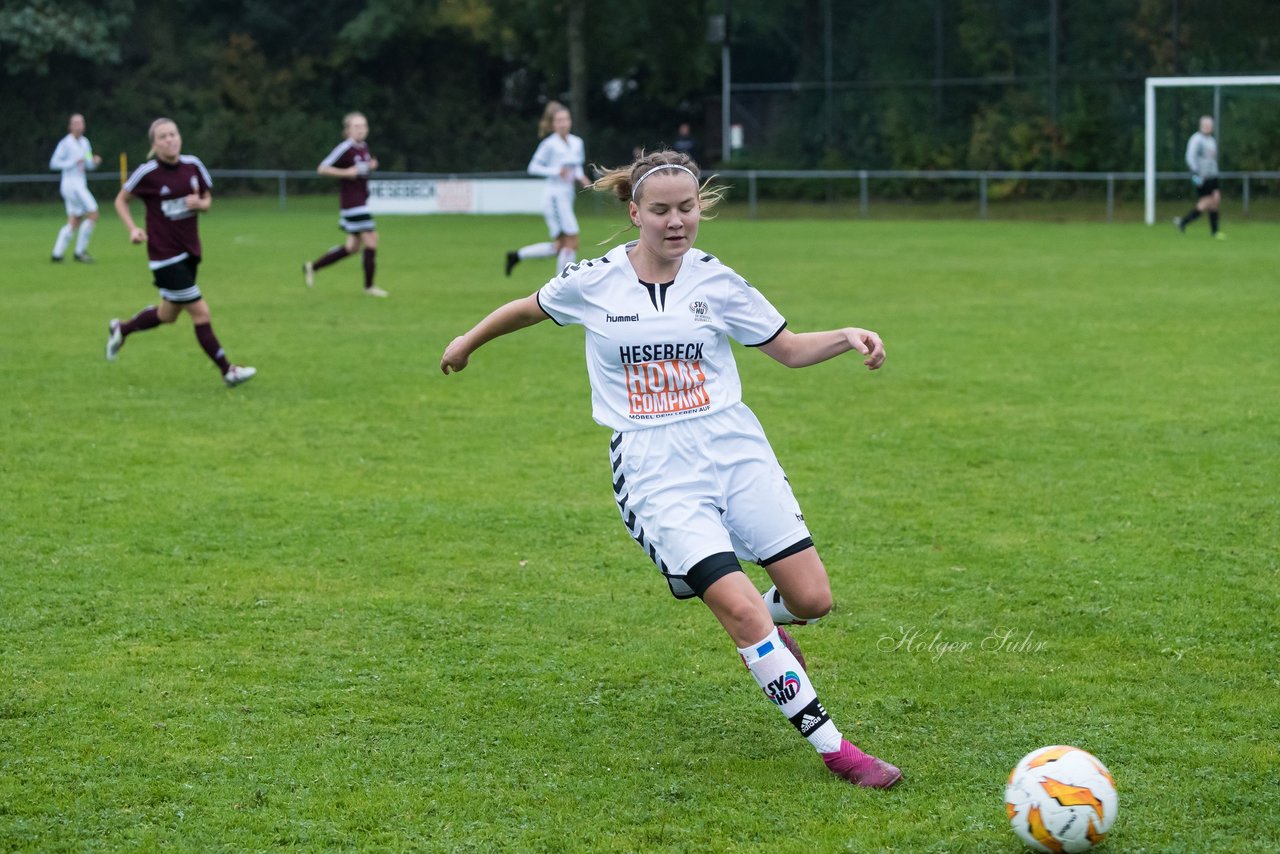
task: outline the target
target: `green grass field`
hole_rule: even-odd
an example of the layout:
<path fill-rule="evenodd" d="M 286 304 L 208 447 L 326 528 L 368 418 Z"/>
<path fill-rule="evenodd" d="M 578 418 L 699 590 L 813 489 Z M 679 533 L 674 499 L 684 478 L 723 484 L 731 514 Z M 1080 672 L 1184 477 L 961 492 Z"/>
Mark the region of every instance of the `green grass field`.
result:
<path fill-rule="evenodd" d="M 890 360 L 871 375 L 852 357 L 793 372 L 752 351 L 738 351 L 748 401 L 769 431 L 832 575 L 838 610 L 797 633 L 821 698 L 850 738 L 902 767 L 908 782 L 890 793 L 860 791 L 834 778 L 755 686 L 705 607 L 677 601 L 619 523 L 608 479 L 607 430 L 591 423 L 580 331 L 543 324 L 480 350 L 465 373 L 445 378 L 436 369 L 442 346 L 501 301 L 528 294 L 551 274 L 550 262 L 527 262 L 503 278 L 503 251 L 544 235 L 538 217 L 381 218 L 380 280 L 389 300 L 363 298 L 357 260 L 326 270 L 308 293 L 297 269 L 338 238 L 333 201 L 220 200 L 202 225 L 206 257 L 200 280 L 229 356 L 260 370 L 252 384 L 225 390 L 184 320 L 129 339 L 116 364 L 102 359 L 107 321 L 154 301 L 144 255 L 107 211 L 92 246 L 97 265 L 49 264 L 60 205 L 0 208 L 0 508 L 0 850 L 261 850 L 1018 852 L 1001 803 L 1007 772 L 1031 748 L 1066 742 L 1094 752 L 1115 774 L 1122 806 L 1105 851 L 1273 851 L 1280 847 L 1280 676 L 1277 605 L 1280 588 L 1280 225 L 1228 222 L 1229 241 L 1136 225 L 727 219 L 705 224 L 699 241 L 758 285 L 799 330 L 861 324 L 884 334 Z M 587 218 L 584 241 L 603 240 L 622 219 Z"/>

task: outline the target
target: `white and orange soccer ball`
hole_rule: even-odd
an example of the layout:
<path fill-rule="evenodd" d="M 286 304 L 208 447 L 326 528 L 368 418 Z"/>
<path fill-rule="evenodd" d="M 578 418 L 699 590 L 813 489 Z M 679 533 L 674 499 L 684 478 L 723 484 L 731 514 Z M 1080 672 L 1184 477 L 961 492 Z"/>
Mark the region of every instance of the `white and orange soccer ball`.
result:
<path fill-rule="evenodd" d="M 1113 779 L 1106 767 L 1088 752 L 1071 746 L 1049 746 L 1035 750 L 1024 757 L 1011 772 L 1005 794 L 1006 812 L 1015 833 L 1030 847 L 1040 852 L 1084 852 L 1104 840 L 1116 817 L 1118 801 Z"/>

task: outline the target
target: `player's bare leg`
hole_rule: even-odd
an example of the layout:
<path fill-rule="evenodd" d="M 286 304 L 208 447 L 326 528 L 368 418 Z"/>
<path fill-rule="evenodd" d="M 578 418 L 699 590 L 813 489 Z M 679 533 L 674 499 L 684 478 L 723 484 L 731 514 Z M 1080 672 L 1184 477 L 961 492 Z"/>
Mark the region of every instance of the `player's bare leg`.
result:
<path fill-rule="evenodd" d="M 766 604 L 777 625 L 802 624 L 814 621 L 827 614 L 832 609 L 833 601 L 828 574 L 815 548 L 811 547 L 800 552 L 769 564 L 766 569 L 775 586 L 766 595 Z"/>

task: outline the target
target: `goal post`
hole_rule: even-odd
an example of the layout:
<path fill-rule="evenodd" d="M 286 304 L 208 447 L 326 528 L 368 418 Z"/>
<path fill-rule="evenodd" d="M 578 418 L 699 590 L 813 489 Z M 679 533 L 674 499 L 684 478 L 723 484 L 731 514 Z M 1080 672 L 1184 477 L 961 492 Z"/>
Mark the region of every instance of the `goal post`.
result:
<path fill-rule="evenodd" d="M 1255 75 L 1251 76 L 1212 76 L 1150 77 L 1145 79 L 1144 181 L 1145 209 L 1145 223 L 1151 225 L 1155 223 L 1156 138 L 1156 108 L 1155 97 L 1157 88 L 1212 87 L 1216 90 L 1222 87 L 1273 85 L 1280 86 L 1280 75 Z M 1215 105 L 1219 102 L 1215 96 Z"/>

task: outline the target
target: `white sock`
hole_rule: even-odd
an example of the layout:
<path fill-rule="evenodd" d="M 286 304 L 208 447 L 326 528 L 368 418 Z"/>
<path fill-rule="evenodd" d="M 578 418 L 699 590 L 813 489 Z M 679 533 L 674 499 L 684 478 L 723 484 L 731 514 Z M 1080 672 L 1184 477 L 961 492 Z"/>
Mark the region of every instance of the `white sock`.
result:
<path fill-rule="evenodd" d="M 530 258 L 535 258 L 550 257 L 556 255 L 556 250 L 554 242 L 543 242 L 521 247 L 517 252 L 518 257 L 522 260 Z"/>
<path fill-rule="evenodd" d="M 840 749 L 842 736 L 817 698 L 816 693 L 804 670 L 794 656 L 783 644 L 776 628 L 762 640 L 738 651 L 755 680 L 765 694 L 820 753 L 829 753 Z"/>
<path fill-rule="evenodd" d="M 52 252 L 53 257 L 61 258 L 64 254 L 73 234 L 70 224 L 65 224 L 59 232 Z"/>
<path fill-rule="evenodd" d="M 789 611 L 776 586 L 774 586 L 761 595 L 775 625 L 803 625 L 814 622 L 818 619 L 803 619 L 796 616 Z"/>
<path fill-rule="evenodd" d="M 576 250 L 566 248 L 559 251 L 557 258 L 557 269 L 562 270 L 567 266 L 573 264 L 576 260 Z"/>
<path fill-rule="evenodd" d="M 90 238 L 93 233 L 96 223 L 92 220 L 86 220 L 80 225 L 76 243 L 75 254 L 80 255 L 84 254 L 87 248 Z"/>

